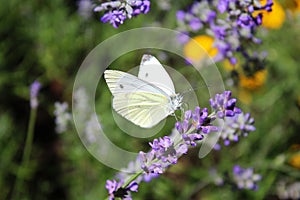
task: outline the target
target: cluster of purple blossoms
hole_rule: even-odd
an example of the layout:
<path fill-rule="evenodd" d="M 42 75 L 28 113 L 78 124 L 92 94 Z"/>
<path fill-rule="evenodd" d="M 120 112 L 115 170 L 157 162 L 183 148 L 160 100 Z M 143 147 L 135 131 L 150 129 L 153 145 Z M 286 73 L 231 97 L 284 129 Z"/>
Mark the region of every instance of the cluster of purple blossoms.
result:
<path fill-rule="evenodd" d="M 127 18 L 129 19 L 140 14 L 145 14 L 149 12 L 150 8 L 150 0 L 113 0 L 111 1 L 102 3 L 94 8 L 94 12 L 98 12 L 105 11 L 105 14 L 101 17 L 101 21 L 104 23 L 108 22 L 113 25 L 114 28 L 118 28 L 121 23 L 122 25 Z"/>
<path fill-rule="evenodd" d="M 217 117 L 224 120 L 224 126 L 221 132 L 221 138 L 223 139 L 225 147 L 229 145 L 231 141 L 238 142 L 240 136 L 247 137 L 250 132 L 255 131 L 254 122 L 254 118 L 251 117 L 249 113 L 244 114 L 240 108 L 236 107 L 236 99 L 231 97 L 231 91 L 226 91 L 221 94 L 216 94 L 214 99 L 210 99 L 210 104 L 212 108 L 213 108 L 215 112 Z M 215 147 L 216 150 L 220 149 L 220 145 L 218 143 Z"/>
<path fill-rule="evenodd" d="M 229 118 L 226 118 L 225 120 L 225 124 L 223 130 L 222 128 L 221 137 L 224 141 L 224 145 L 227 146 L 229 145 L 231 141 L 238 142 L 240 136 L 247 137 L 249 133 L 256 130 L 256 129 L 253 124 L 254 124 L 254 118 L 250 117 L 250 113 L 243 114 L 245 113 L 241 113 Z"/>
<path fill-rule="evenodd" d="M 179 157 L 188 152 L 188 148 L 197 146 L 198 142 L 204 138 L 207 133 L 220 131 L 220 128 L 211 124 L 217 118 L 223 119 L 232 118 L 232 129 L 237 128 L 236 132 L 242 130 L 245 132 L 256 128 L 253 127 L 248 127 L 247 124 L 252 123 L 253 119 L 248 117 L 244 117 L 245 122 L 241 122 L 242 118 L 235 121 L 236 116 L 241 115 L 241 110 L 235 106 L 237 100 L 231 97 L 231 92 L 226 91 L 221 94 L 217 94 L 214 99 L 209 100 L 214 111 L 210 115 L 207 108 L 196 107 L 194 111 L 189 110 L 184 113 L 184 118 L 180 121 L 176 122 L 174 131 L 172 135 L 156 139 L 149 143 L 151 150 L 146 153 L 141 151 L 136 161 L 129 164 L 127 171 L 130 171 L 130 176 L 120 172 L 117 177 L 121 180 L 120 183 L 113 181 L 108 181 L 106 186 L 112 199 L 118 197 L 131 199 L 129 191 L 133 191 L 130 183 L 129 186 L 121 185 L 126 181 L 132 183 L 134 180 L 134 188 L 137 188 L 137 184 L 142 181 L 148 182 L 153 178 L 157 177 L 165 172 L 168 167 L 177 163 Z M 240 126 L 234 126 L 235 123 L 240 123 Z"/>
<path fill-rule="evenodd" d="M 120 182 L 115 181 L 117 180 L 107 180 L 106 183 L 106 189 L 108 190 L 109 196 L 108 200 L 113 200 L 116 198 L 120 198 L 123 200 L 130 200 L 132 199 L 130 193 L 131 192 L 137 192 L 138 190 L 138 184 L 134 181 L 129 184 L 125 187 L 122 187 L 123 183 L 122 181 Z"/>
<path fill-rule="evenodd" d="M 35 81 L 31 84 L 30 89 L 30 105 L 32 109 L 34 109 L 38 107 L 38 102 L 37 97 L 39 92 L 41 88 L 41 86 L 40 82 L 36 81 Z"/>
<path fill-rule="evenodd" d="M 151 180 L 152 178 L 156 177 L 164 172 L 166 168 L 173 164 L 176 164 L 178 159 L 181 155 L 186 154 L 188 150 L 188 146 L 184 143 L 178 143 L 176 146 L 169 136 L 165 136 L 162 138 L 154 139 L 152 143 L 150 141 L 149 145 L 151 146 L 151 151 L 147 153 L 141 151 L 139 154 L 139 158 L 138 158 L 141 164 L 141 167 L 143 171 L 143 179 L 147 182 Z"/>
<path fill-rule="evenodd" d="M 210 117 L 208 113 L 208 109 L 206 108 L 201 109 L 200 107 L 196 107 L 194 111 L 189 110 L 185 112 L 183 121 L 181 122 L 176 122 L 175 126 L 178 131 L 182 136 L 183 141 L 188 145 L 195 146 L 198 144 L 196 142 L 201 140 L 205 137 L 204 136 L 203 134 L 207 134 L 211 132 L 215 132 L 218 131 L 218 127 L 212 125 L 211 122 L 216 118 L 214 117 Z"/>
<path fill-rule="evenodd" d="M 214 99 L 210 99 L 210 104 L 211 106 L 217 114 L 217 117 L 221 119 L 223 119 L 226 117 L 233 117 L 237 114 L 241 114 L 241 110 L 235 106 L 236 104 L 236 100 L 235 98 L 231 98 L 231 93 L 230 91 L 226 91 L 221 94 L 216 94 Z"/>
<path fill-rule="evenodd" d="M 246 59 L 251 58 L 250 53 L 245 50 L 249 47 L 249 42 L 258 43 L 262 42 L 254 36 L 258 27 L 262 22 L 262 14 L 254 15 L 254 11 L 263 11 L 261 10 L 271 11 L 273 3 L 272 0 L 267 0 L 266 5 L 261 5 L 260 1 L 250 0 L 243 1 L 233 0 L 204 0 L 202 1 L 197 1 L 191 5 L 188 11 L 178 11 L 177 14 L 178 30 L 186 34 L 190 33 L 195 34 L 199 34 L 199 31 L 202 30 L 214 38 L 214 47 L 218 48 L 218 53 L 214 59 L 216 61 L 220 61 L 226 58 L 233 64 L 237 64 L 237 60 L 234 54 L 236 52 L 240 52 Z"/>
<path fill-rule="evenodd" d="M 233 178 L 239 189 L 246 189 L 253 190 L 257 190 L 258 188 L 257 182 L 261 180 L 262 179 L 261 175 L 257 174 L 254 174 L 254 172 L 253 168 L 245 168 L 247 169 L 242 168 L 238 165 L 235 165 L 233 168 Z"/>

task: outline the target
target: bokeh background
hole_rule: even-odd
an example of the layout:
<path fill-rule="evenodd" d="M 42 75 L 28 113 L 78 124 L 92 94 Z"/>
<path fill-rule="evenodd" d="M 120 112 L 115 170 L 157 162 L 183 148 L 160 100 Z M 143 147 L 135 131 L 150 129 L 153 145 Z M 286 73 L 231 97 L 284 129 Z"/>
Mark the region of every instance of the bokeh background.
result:
<path fill-rule="evenodd" d="M 172 2 L 168 8 L 168 1 L 164 0 L 165 6 L 152 2 L 150 12 L 127 21 L 117 29 L 108 24 L 104 24 L 99 20 L 100 14 L 80 9 L 78 0 L 57 0 L 45 1 L 33 0 L 23 1 L 13 0 L 7 1 L 1 0 L 0 13 L 0 33 L 1 37 L 0 48 L 0 95 L 0 199 L 14 199 L 14 187 L 21 161 L 27 132 L 30 112 L 29 85 L 36 80 L 42 83 L 42 88 L 38 97 L 39 103 L 29 167 L 19 178 L 23 183 L 20 189 L 20 199 L 106 199 L 105 181 L 112 178 L 117 171 L 102 164 L 89 154 L 80 140 L 71 122 L 64 133 L 57 133 L 55 123 L 54 106 L 55 102 L 67 102 L 71 113 L 72 92 L 75 75 L 86 55 L 102 41 L 122 31 L 145 26 L 158 26 L 172 29 L 176 28 L 176 11 L 189 5 L 192 1 Z M 239 106 L 250 112 L 255 119 L 256 131 L 236 143 L 212 152 L 203 159 L 198 159 L 198 149 L 191 149 L 188 155 L 183 157 L 163 175 L 147 183 L 142 183 L 139 188 L 139 192 L 133 195 L 133 199 L 279 199 L 280 195 L 278 191 L 279 186 L 300 182 L 300 16 L 300 2 L 295 0 L 283 0 L 278 2 L 275 15 L 271 16 L 270 27 L 267 23 L 257 31 L 263 42 L 258 48 L 268 52 L 265 62 L 265 68 L 251 77 L 241 75 L 233 77 L 232 66 L 225 62 L 217 63 L 228 89 L 233 91 L 233 96 L 237 97 Z M 107 90 L 96 95 L 96 110 L 101 112 L 101 123 L 109 132 L 108 137 L 117 145 L 125 149 L 136 152 L 149 149 L 148 142 L 155 138 L 137 139 L 126 135 L 116 125 L 111 114 L 111 93 Z M 216 174 L 225 180 L 232 170 L 234 163 L 246 167 L 252 167 L 263 177 L 259 184 L 259 191 L 235 190 L 231 184 L 218 185 L 215 178 Z M 182 73 L 188 80 L 190 75 L 187 64 L 183 60 L 164 52 L 154 52 L 155 56 Z M 112 68 L 126 71 L 140 62 L 143 51 L 129 53 L 114 62 Z M 164 129 L 154 137 L 170 133 L 174 125 L 175 119 L 169 118 Z M 202 96 L 201 105 L 207 105 L 208 99 Z M 231 84 L 234 77 L 238 79 L 238 85 Z M 196 92 L 201 97 L 201 89 Z"/>

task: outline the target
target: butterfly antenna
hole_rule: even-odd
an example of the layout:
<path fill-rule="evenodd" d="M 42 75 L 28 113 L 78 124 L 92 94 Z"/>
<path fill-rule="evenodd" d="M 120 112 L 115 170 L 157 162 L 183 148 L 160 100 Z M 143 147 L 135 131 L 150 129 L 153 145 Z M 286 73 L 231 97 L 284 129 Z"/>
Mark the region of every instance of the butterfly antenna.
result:
<path fill-rule="evenodd" d="M 187 93 L 201 89 L 205 87 L 211 87 L 214 85 L 212 84 L 208 84 L 204 86 L 200 86 L 195 88 L 191 88 L 186 91 L 182 92 L 183 97 L 186 93 Z"/>
<path fill-rule="evenodd" d="M 176 121 L 179 121 L 175 113 L 174 117 L 175 116 Z"/>

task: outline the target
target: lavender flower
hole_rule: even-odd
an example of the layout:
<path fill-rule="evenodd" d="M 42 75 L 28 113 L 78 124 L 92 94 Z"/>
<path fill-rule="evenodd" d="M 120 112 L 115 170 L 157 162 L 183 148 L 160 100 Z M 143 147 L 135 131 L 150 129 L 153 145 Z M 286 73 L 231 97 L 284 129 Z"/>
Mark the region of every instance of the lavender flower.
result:
<path fill-rule="evenodd" d="M 300 199 L 300 182 L 296 182 L 289 184 L 283 181 L 282 181 L 278 183 L 277 188 L 277 194 L 280 199 Z"/>
<path fill-rule="evenodd" d="M 157 4 L 160 9 L 165 10 L 170 10 L 171 8 L 171 0 L 160 0 L 155 2 L 157 3 Z"/>
<path fill-rule="evenodd" d="M 105 2 L 94 8 L 94 12 L 98 12 L 105 11 L 104 15 L 101 17 L 101 21 L 104 23 L 108 22 L 113 25 L 114 28 L 118 28 L 121 23 L 122 25 L 127 18 L 129 19 L 140 14 L 145 14 L 149 12 L 150 10 L 150 0 L 126 0 L 122 1 L 117 0 L 115 1 Z"/>
<path fill-rule="evenodd" d="M 257 182 L 261 180 L 262 179 L 261 175 L 257 174 L 254 174 L 253 169 L 254 168 L 248 168 L 244 169 L 239 166 L 240 165 L 235 165 L 233 168 L 233 178 L 239 189 L 246 189 L 253 190 L 257 190 L 258 188 Z"/>
<path fill-rule="evenodd" d="M 236 99 L 235 98 L 231 98 L 231 92 L 229 91 L 225 91 L 221 94 L 216 94 L 214 99 L 210 99 L 210 104 L 217 114 L 217 117 L 221 119 L 223 119 L 226 117 L 232 117 L 236 114 L 242 113 L 241 112 L 241 110 L 239 108 L 235 107 L 236 101 Z"/>
<path fill-rule="evenodd" d="M 37 81 L 35 81 L 31 84 L 30 89 L 30 105 L 32 109 L 36 109 L 38 106 L 38 101 L 37 97 L 40 89 L 41 89 L 41 84 Z"/>
<path fill-rule="evenodd" d="M 206 108 L 201 109 L 200 107 L 196 107 L 194 111 L 189 110 L 185 112 L 184 118 L 182 122 L 177 122 L 175 125 L 176 129 L 181 133 L 183 139 L 187 145 L 196 146 L 197 144 L 196 142 L 201 140 L 204 138 L 203 134 L 209 134 L 207 133 L 218 131 L 218 127 L 211 125 L 211 122 L 216 118 L 212 117 L 209 117 L 208 113 L 208 109 Z"/>
<path fill-rule="evenodd" d="M 249 1 L 227 0 L 204 0 L 199 2 L 197 1 L 193 3 L 187 11 L 178 11 L 176 16 L 178 25 L 178 30 L 182 32 L 194 34 L 202 30 L 208 34 L 215 38 L 213 46 L 218 49 L 218 53 L 214 58 L 215 61 L 220 61 L 224 59 L 229 59 L 232 64 L 237 63 L 235 53 L 239 53 L 246 58 L 246 63 L 251 56 L 251 54 L 246 50 L 251 42 L 255 44 L 260 43 L 259 39 L 255 37 L 258 26 L 262 24 L 262 13 L 256 16 L 252 15 L 254 11 L 263 11 L 261 10 L 271 11 L 273 3 L 272 0 L 267 1 L 266 5 L 261 5 L 259 1 Z"/>
<path fill-rule="evenodd" d="M 146 153 L 142 152 L 139 153 L 139 160 L 141 164 L 141 167 L 144 172 L 143 174 L 144 178 L 143 179 L 147 182 L 151 180 L 152 178 L 156 177 L 164 172 L 166 168 L 172 164 L 176 164 L 178 159 L 182 154 L 186 154 L 188 149 L 187 144 L 183 143 L 182 142 L 175 146 L 173 142 L 170 137 L 166 136 L 165 137 L 156 139 L 153 140 L 155 141 L 149 143 L 152 148 L 150 152 Z"/>
<path fill-rule="evenodd" d="M 157 163 L 154 162 L 155 158 L 154 156 L 154 152 L 152 151 L 145 153 L 141 151 L 139 154 L 138 158 L 139 162 L 140 160 L 141 168 L 143 171 L 142 179 L 146 182 L 148 182 L 157 177 L 164 172 L 165 168 L 161 165 L 163 164 L 157 162 Z"/>
<path fill-rule="evenodd" d="M 90 114 L 92 112 L 89 107 L 89 103 L 90 99 L 87 92 L 85 88 L 81 87 L 76 90 L 73 95 L 73 113 L 80 113 L 80 117 L 82 117 L 82 121 L 88 121 L 90 117 L 89 113 Z"/>
<path fill-rule="evenodd" d="M 116 198 L 120 198 L 123 200 L 132 200 L 130 192 L 137 192 L 138 190 L 138 184 L 134 181 L 129 184 L 129 185 L 124 188 L 122 187 L 123 183 L 122 181 L 118 182 L 115 180 L 107 180 L 106 185 L 106 189 L 108 190 L 109 196 L 109 200 L 113 200 Z"/>
<path fill-rule="evenodd" d="M 152 179 L 155 178 L 164 173 L 169 166 L 177 163 L 179 157 L 187 153 L 189 146 L 196 146 L 205 136 L 211 132 L 218 131 L 220 128 L 211 124 L 216 118 L 216 112 L 220 111 L 224 114 L 223 119 L 232 118 L 230 124 L 230 128 L 238 130 L 241 134 L 245 134 L 255 129 L 252 125 L 253 121 L 249 114 L 243 115 L 244 114 L 237 115 L 241 111 L 235 107 L 236 100 L 231 98 L 231 94 L 228 90 L 222 94 L 217 94 L 214 100 L 211 99 L 211 104 L 213 104 L 214 112 L 209 114 L 207 108 L 196 107 L 194 111 L 189 110 L 184 113 L 184 120 L 176 122 L 176 123 L 171 135 L 155 139 L 149 143 L 151 150 L 147 153 L 140 151 L 137 160 L 129 164 L 128 171 L 134 174 L 133 176 L 123 173 L 119 173 L 118 176 L 121 180 L 125 180 L 130 182 L 134 180 L 133 189 L 141 180 L 148 182 Z M 256 187 L 255 183 L 260 179 L 260 175 L 253 174 L 253 170 L 234 167 L 234 173 L 235 179 L 240 188 L 245 187 L 249 189 L 255 189 Z M 131 199 L 131 197 L 126 196 L 132 189 L 131 183 L 128 187 L 123 185 L 123 181 L 119 183 L 115 181 L 107 181 L 107 188 L 111 199 L 118 197 Z M 216 181 L 217 184 L 222 184 L 223 180 L 219 177 Z M 240 115 L 244 119 L 239 119 Z M 248 181 L 251 179 L 252 182 Z"/>
<path fill-rule="evenodd" d="M 154 153 L 155 157 L 165 163 L 176 164 L 177 162 L 177 158 L 183 154 L 185 154 L 187 151 L 187 146 L 184 144 L 180 144 L 176 150 L 173 142 L 172 142 L 170 137 L 166 136 L 165 137 L 157 139 L 153 139 L 155 140 L 151 143 L 149 143 L 152 148 L 152 150 Z"/>
<path fill-rule="evenodd" d="M 109 23 L 113 25 L 114 28 L 118 28 L 119 25 L 123 23 L 126 18 L 126 12 L 122 10 L 113 10 L 108 12 L 101 18 L 101 21 L 104 23 L 110 22 Z"/>
<path fill-rule="evenodd" d="M 90 118 L 86 123 L 85 129 L 84 133 L 85 133 L 83 138 L 85 139 L 87 143 L 92 144 L 96 142 L 97 140 L 97 134 L 102 130 L 101 125 L 101 123 L 99 127 L 98 116 L 95 114 L 91 114 Z"/>
<path fill-rule="evenodd" d="M 247 114 L 241 113 L 240 114 L 236 114 L 235 116 L 229 118 L 225 118 L 225 124 L 221 133 L 221 137 L 224 141 L 224 145 L 229 145 L 231 140 L 232 141 L 236 142 L 238 141 L 240 136 L 247 137 L 250 132 L 255 131 L 255 127 L 253 126 L 254 122 L 254 120 L 250 115 L 250 113 L 245 113 Z"/>
<path fill-rule="evenodd" d="M 55 116 L 56 132 L 58 133 L 62 133 L 66 131 L 67 129 L 68 123 L 69 123 L 71 119 L 71 115 L 68 111 L 67 113 L 68 107 L 68 106 L 67 102 L 59 103 L 61 102 L 55 102 L 54 106 L 55 106 L 54 114 Z"/>
<path fill-rule="evenodd" d="M 209 178 L 213 181 L 215 185 L 220 186 L 224 184 L 224 181 L 222 177 L 215 168 L 211 168 L 209 171 Z"/>
<path fill-rule="evenodd" d="M 87 19 L 91 17 L 92 12 L 93 8 L 93 4 L 92 4 L 91 0 L 79 0 L 78 5 L 78 14 L 84 18 L 85 19 Z"/>

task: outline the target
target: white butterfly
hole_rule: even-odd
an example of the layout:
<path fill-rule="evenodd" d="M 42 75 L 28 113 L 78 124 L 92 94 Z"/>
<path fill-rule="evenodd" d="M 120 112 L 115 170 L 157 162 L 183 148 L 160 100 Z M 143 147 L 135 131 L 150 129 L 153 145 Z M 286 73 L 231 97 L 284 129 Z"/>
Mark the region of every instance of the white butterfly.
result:
<path fill-rule="evenodd" d="M 141 63 L 139 70 L 138 77 L 131 75 L 131 74 L 116 70 L 106 70 L 104 74 L 107 84 L 113 96 L 113 107 L 115 111 L 128 120 L 137 125 L 143 128 L 150 128 L 154 126 L 169 115 L 173 114 L 177 109 L 181 108 L 183 97 L 181 94 L 176 94 L 173 82 L 169 75 L 164 68 L 156 58 L 150 55 L 144 54 Z"/>

